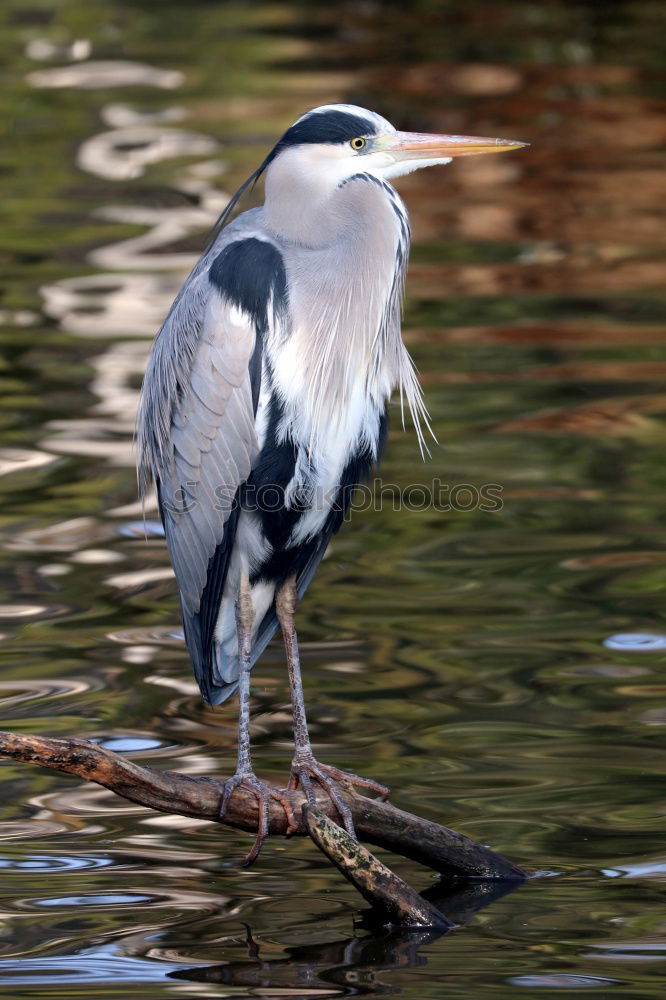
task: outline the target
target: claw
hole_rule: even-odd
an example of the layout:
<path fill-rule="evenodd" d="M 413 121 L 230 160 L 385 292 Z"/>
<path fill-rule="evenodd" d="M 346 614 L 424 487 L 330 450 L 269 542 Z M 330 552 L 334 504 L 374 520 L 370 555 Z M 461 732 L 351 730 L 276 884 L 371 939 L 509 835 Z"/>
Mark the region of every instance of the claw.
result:
<path fill-rule="evenodd" d="M 335 780 L 345 784 L 366 788 L 377 793 L 383 801 L 387 800 L 391 790 L 386 786 L 374 780 L 359 776 L 351 772 L 345 772 L 331 765 L 318 764 L 318 767 L 325 771 Z"/>
<path fill-rule="evenodd" d="M 352 786 L 356 785 L 376 791 L 384 801 L 389 796 L 389 788 L 371 779 L 364 778 L 349 772 L 345 772 L 332 766 L 321 764 L 313 757 L 303 761 L 294 761 L 288 786 L 288 790 L 294 790 L 300 785 L 310 805 L 316 807 L 316 799 L 312 779 L 316 780 L 326 791 L 337 810 L 348 834 L 356 839 L 355 830 L 351 811 L 336 787 L 337 782 Z"/>
<path fill-rule="evenodd" d="M 242 785 L 254 794 L 258 803 L 258 826 L 257 833 L 253 846 L 243 862 L 243 867 L 248 867 L 254 863 L 259 855 L 262 846 L 269 833 L 269 807 L 271 798 L 279 802 L 285 812 L 287 823 L 286 835 L 294 833 L 299 828 L 289 798 L 272 786 L 259 780 L 252 772 L 235 774 L 226 782 L 220 805 L 219 814 L 220 818 L 224 818 L 233 792 Z"/>

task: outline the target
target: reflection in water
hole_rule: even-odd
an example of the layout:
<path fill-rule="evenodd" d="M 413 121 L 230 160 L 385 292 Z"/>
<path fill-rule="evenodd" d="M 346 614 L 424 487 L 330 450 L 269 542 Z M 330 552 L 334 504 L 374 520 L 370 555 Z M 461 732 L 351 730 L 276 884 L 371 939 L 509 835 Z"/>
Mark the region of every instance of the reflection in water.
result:
<path fill-rule="evenodd" d="M 149 520 L 147 518 L 141 521 L 123 523 L 119 528 L 119 532 L 131 538 L 135 538 L 147 540 L 153 538 L 164 538 L 164 529 L 161 522 Z"/>
<path fill-rule="evenodd" d="M 161 568 L 139 570 L 125 573 L 116 574 L 112 576 L 106 577 L 104 582 L 109 586 L 125 591 L 135 587 L 140 587 L 154 582 L 172 578 L 173 573 L 170 567 L 159 567 Z"/>
<path fill-rule="evenodd" d="M 0 392 L 3 604 L 1 727 L 95 738 L 155 765 L 198 775 L 228 773 L 233 763 L 235 705 L 215 712 L 203 706 L 186 660 L 171 577 L 153 498 L 142 508 L 136 497 L 132 442 L 138 386 L 152 337 L 228 196 L 277 134 L 308 106 L 343 99 L 374 107 L 403 128 L 522 137 L 532 144 L 519 163 L 466 161 L 400 181 L 415 229 L 405 322 L 441 443 L 425 467 L 396 419 L 382 473 L 386 483 L 500 484 L 502 511 L 359 510 L 333 546 L 304 604 L 303 659 L 317 749 L 339 765 L 382 774 L 400 805 L 440 820 L 534 868 L 567 873 L 565 877 L 535 880 L 484 910 L 474 886 L 471 923 L 441 941 L 350 933 L 358 903 L 352 890 L 303 841 L 271 841 L 257 871 L 238 871 L 246 839 L 211 824 L 151 813 L 90 785 L 24 765 L 4 764 L 0 838 L 4 884 L 0 980 L 12 994 L 89 996 L 91 985 L 123 1000 L 157 990 L 211 996 L 263 991 L 308 994 L 379 992 L 421 1000 L 592 992 L 661 998 L 664 866 L 662 826 L 666 689 L 663 682 L 663 509 L 664 319 L 663 121 L 655 80 L 663 64 L 663 13 L 652 4 L 504 3 L 277 6 L 192 3 L 188 6 L 111 0 L 81 8 L 78 0 L 44 1 L 38 10 L 15 4 L 4 28 L 11 84 L 0 99 L 12 131 L 0 180 L 5 212 Z M 268 650 L 254 681 L 254 733 L 261 775 L 284 781 L 291 739 L 286 674 L 278 644 Z M 251 924 L 260 954 L 248 957 L 240 921 Z M 424 875 L 404 861 L 406 879 L 416 885 Z"/>
<path fill-rule="evenodd" d="M 33 38 L 26 43 L 25 54 L 29 59 L 38 61 L 61 60 L 67 60 L 76 61 L 89 59 L 92 52 L 92 47 L 90 39 L 80 38 L 67 43 L 59 43 L 47 38 Z"/>
<path fill-rule="evenodd" d="M 44 528 L 36 528 L 24 532 L 17 538 L 11 541 L 6 541 L 5 546 L 11 550 L 24 550 L 44 552 L 77 551 L 84 547 L 90 547 L 93 543 L 106 540 L 113 534 L 112 530 L 105 527 L 91 517 L 81 517 L 66 521 L 51 524 Z"/>
<path fill-rule="evenodd" d="M 253 939 L 250 928 L 246 925 L 249 960 L 169 972 L 171 978 L 259 989 L 266 991 L 290 989 L 298 990 L 299 995 L 326 995 L 327 989 L 352 995 L 390 992 L 390 986 L 380 978 L 382 972 L 423 967 L 429 961 L 421 950 L 447 933 L 431 929 L 408 932 L 376 927 L 370 936 L 356 936 L 335 942 L 293 946 L 286 949 L 286 957 L 271 960 L 262 958 L 261 949 Z M 455 924 L 466 924 L 477 911 L 520 887 L 514 882 L 498 882 L 491 883 L 439 883 L 424 895 Z M 372 913 L 365 917 L 369 927 L 373 926 Z"/>
<path fill-rule="evenodd" d="M 623 981 L 613 978 L 564 974 L 555 974 L 551 975 L 528 975 L 511 977 L 508 982 L 519 987 L 569 989 L 576 990 L 588 988 L 621 986 Z"/>
<path fill-rule="evenodd" d="M 92 565 L 106 565 L 123 561 L 124 557 L 121 553 L 110 549 L 93 548 L 89 549 L 83 549 L 73 554 L 69 557 L 69 561 L 73 563 Z"/>
<path fill-rule="evenodd" d="M 36 450 L 4 448 L 0 450 L 0 475 L 4 475 L 22 472 L 49 464 L 54 461 L 54 456 Z"/>
<path fill-rule="evenodd" d="M 46 70 L 35 71 L 27 75 L 28 84 L 35 88 L 102 89 L 117 87 L 133 87 L 140 86 L 173 89 L 180 87 L 184 81 L 183 74 L 175 70 L 165 70 L 136 62 L 117 60 L 108 61 L 92 60 Z"/>
<path fill-rule="evenodd" d="M 27 681 L 13 681 L 2 679 L 0 683 L 0 703 L 4 709 L 17 706 L 21 702 L 38 698 L 43 699 L 49 698 L 72 697 L 82 694 L 90 689 L 90 684 L 69 679 L 52 679 L 48 681 L 31 680 Z"/>
<path fill-rule="evenodd" d="M 320 944 L 290 947 L 285 958 L 263 961 L 259 950 L 249 937 L 250 960 L 205 967 L 183 968 L 167 972 L 167 976 L 173 979 L 243 988 L 264 993 L 295 991 L 298 996 L 311 997 L 334 995 L 353 995 L 384 994 L 392 992 L 382 973 L 397 969 L 423 968 L 428 962 L 419 950 L 439 937 L 435 932 L 422 931 L 408 934 L 386 934 L 375 937 L 354 937 L 324 945 Z"/>
<path fill-rule="evenodd" d="M 125 180 L 141 177 L 149 165 L 167 159 L 195 155 L 206 155 L 216 151 L 216 143 L 210 138 L 180 129 L 141 124 L 99 134 L 82 144 L 78 153 L 77 162 L 81 168 L 97 176 L 113 180 Z"/>
<path fill-rule="evenodd" d="M 64 330 L 77 336 L 96 338 L 129 335 L 146 338 L 163 319 L 171 295 L 177 291 L 177 281 L 167 279 L 160 275 L 118 273 L 102 275 L 86 275 L 74 278 L 63 279 L 56 284 L 43 286 L 40 290 L 44 300 L 44 311 L 46 315 L 58 321 Z"/>
<path fill-rule="evenodd" d="M 194 266 L 200 254 L 174 253 L 165 253 L 162 248 L 176 243 L 189 235 L 213 224 L 216 218 L 229 201 L 228 196 L 212 191 L 201 198 L 202 204 L 195 208 L 155 209 L 138 209 L 131 206 L 111 206 L 97 213 L 98 217 L 114 222 L 150 227 L 145 234 L 91 251 L 89 258 L 94 265 L 114 269 L 134 268 L 149 271 L 188 270 Z M 161 251 L 157 253 L 146 252 L 153 250 Z"/>
<path fill-rule="evenodd" d="M 106 867 L 113 863 L 111 858 L 80 855 L 76 857 L 61 857 L 49 855 L 35 855 L 20 859 L 0 857 L 0 868 L 7 870 L 17 870 L 46 871 L 50 872 L 76 870 L 88 868 Z"/>
<path fill-rule="evenodd" d="M 127 983 L 136 984 L 157 981 L 182 967 L 175 963 L 163 963 L 156 969 L 155 963 L 147 959 L 138 959 L 126 954 L 116 945 L 109 944 L 101 947 L 86 948 L 72 955 L 22 959 L 20 967 L 11 962 L 0 961 L 0 984 L 11 985 L 16 988 L 55 982 L 61 987 L 105 985 L 115 982 L 121 989 Z"/>
<path fill-rule="evenodd" d="M 604 640 L 604 645 L 611 649 L 622 651 L 635 652 L 639 652 L 643 651 L 648 652 L 660 651 L 666 649 L 666 635 L 651 634 L 645 633 L 627 633 L 611 636 Z"/>
<path fill-rule="evenodd" d="M 126 103 L 113 103 L 104 106 L 99 113 L 104 123 L 114 128 L 122 128 L 141 125 L 168 124 L 178 123 L 189 117 L 185 107 L 171 106 L 151 111 L 145 111 Z M 198 135 L 196 139 L 207 139 L 212 142 L 210 137 Z"/>

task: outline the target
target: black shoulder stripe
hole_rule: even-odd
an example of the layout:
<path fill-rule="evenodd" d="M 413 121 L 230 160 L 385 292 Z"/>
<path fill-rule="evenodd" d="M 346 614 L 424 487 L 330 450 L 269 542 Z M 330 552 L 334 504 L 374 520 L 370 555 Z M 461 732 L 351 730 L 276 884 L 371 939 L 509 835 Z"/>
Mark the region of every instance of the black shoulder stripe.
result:
<path fill-rule="evenodd" d="M 250 315 L 256 330 L 256 343 L 249 365 L 249 370 L 254 410 L 256 414 L 261 383 L 263 358 L 263 337 L 269 325 L 269 307 L 276 314 L 285 314 L 288 304 L 286 274 L 281 254 L 272 243 L 252 237 L 234 242 L 223 248 L 213 261 L 209 271 L 209 279 L 222 295 Z"/>
<path fill-rule="evenodd" d="M 286 274 L 281 254 L 274 244 L 252 237 L 234 242 L 223 248 L 213 261 L 209 271 L 210 280 L 223 296 L 236 304 L 251 316 L 259 332 L 264 332 L 268 325 L 268 308 L 272 301 L 275 312 L 285 311 L 287 303 L 287 289 Z"/>

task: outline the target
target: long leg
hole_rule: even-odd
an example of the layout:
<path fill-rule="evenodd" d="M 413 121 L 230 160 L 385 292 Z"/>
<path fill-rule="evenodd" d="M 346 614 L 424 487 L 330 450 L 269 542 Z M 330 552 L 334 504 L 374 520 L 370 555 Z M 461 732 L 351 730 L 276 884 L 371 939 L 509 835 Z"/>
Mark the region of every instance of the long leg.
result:
<path fill-rule="evenodd" d="M 295 625 L 295 613 L 298 597 L 294 578 L 289 578 L 278 591 L 275 600 L 276 611 L 283 635 L 289 675 L 293 715 L 295 753 L 293 758 L 289 788 L 294 789 L 300 784 L 310 804 L 314 806 L 316 802 L 312 778 L 325 788 L 338 811 L 348 832 L 355 837 L 351 812 L 334 784 L 338 781 L 371 789 L 386 798 L 390 792 L 387 788 L 371 779 L 367 779 L 318 762 L 313 753 L 308 730 L 303 692 L 297 636 Z"/>
<path fill-rule="evenodd" d="M 271 797 L 280 802 L 286 813 L 288 822 L 288 832 L 295 832 L 297 825 L 289 799 L 274 788 L 259 780 L 253 772 L 250 745 L 250 686 L 252 631 L 254 612 L 248 578 L 241 576 L 239 595 L 236 606 L 236 615 L 239 655 L 239 724 L 237 768 L 235 773 L 226 783 L 220 806 L 220 816 L 224 817 L 231 795 L 242 784 L 254 793 L 258 802 L 258 829 L 255 842 L 244 863 L 248 866 L 255 861 L 269 832 L 269 806 Z"/>

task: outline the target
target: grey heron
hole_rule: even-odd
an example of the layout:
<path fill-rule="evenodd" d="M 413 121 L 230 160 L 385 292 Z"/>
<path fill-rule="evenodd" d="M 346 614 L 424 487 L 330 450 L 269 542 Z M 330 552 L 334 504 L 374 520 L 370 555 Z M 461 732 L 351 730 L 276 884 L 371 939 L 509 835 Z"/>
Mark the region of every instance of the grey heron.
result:
<path fill-rule="evenodd" d="M 155 340 L 143 383 L 137 430 L 141 483 L 155 482 L 168 548 L 178 584 L 185 639 L 203 699 L 215 706 L 239 691 L 238 765 L 221 798 L 222 817 L 233 792 L 242 784 L 258 798 L 258 835 L 246 862 L 255 859 L 267 834 L 270 798 L 282 803 L 292 833 L 297 827 L 288 796 L 257 778 L 252 767 L 249 731 L 250 671 L 279 625 L 283 634 L 292 700 L 295 748 L 288 789 L 298 788 L 314 803 L 314 781 L 327 790 L 348 832 L 354 834 L 352 816 L 336 783 L 343 782 L 388 795 L 385 786 L 316 761 L 308 735 L 294 613 L 348 507 L 352 487 L 366 477 L 377 461 L 387 427 L 387 404 L 395 389 L 411 411 L 422 448 L 429 421 L 414 367 L 401 338 L 401 306 L 410 239 L 407 211 L 389 180 L 423 167 L 449 163 L 452 157 L 503 152 L 526 144 L 509 140 L 400 132 L 380 115 L 354 105 L 328 105 L 308 111 L 291 126 L 230 201 L 205 252 L 185 282 Z M 239 197 L 265 174 L 265 203 L 229 221 Z"/>

